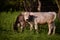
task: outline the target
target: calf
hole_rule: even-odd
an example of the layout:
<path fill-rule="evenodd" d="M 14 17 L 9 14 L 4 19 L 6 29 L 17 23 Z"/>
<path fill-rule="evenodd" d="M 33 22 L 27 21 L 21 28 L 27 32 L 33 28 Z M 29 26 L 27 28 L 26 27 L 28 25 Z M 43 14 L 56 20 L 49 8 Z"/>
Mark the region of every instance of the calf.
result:
<path fill-rule="evenodd" d="M 55 29 L 56 29 L 55 24 L 54 22 L 56 18 L 56 13 L 55 12 L 22 12 L 22 14 L 24 15 L 24 18 L 26 22 L 28 20 L 31 20 L 27 22 L 30 24 L 30 30 L 32 30 L 33 29 L 33 25 L 34 25 L 35 29 L 36 30 L 36 33 L 38 29 L 38 25 L 37 25 L 39 23 L 39 24 L 44 24 L 47 23 L 48 24 L 48 28 L 49 28 L 48 35 L 50 35 L 52 31 L 53 28 L 53 35 L 55 33 Z M 30 19 L 32 17 L 32 19 Z M 30 18 L 29 17 L 30 17 Z"/>
<path fill-rule="evenodd" d="M 20 16 L 19 14 L 14 24 L 14 30 L 19 30 L 17 29 L 21 28 L 21 32 L 22 32 L 24 27 L 25 27 L 26 23 L 24 19 L 24 17 L 21 13 Z"/>

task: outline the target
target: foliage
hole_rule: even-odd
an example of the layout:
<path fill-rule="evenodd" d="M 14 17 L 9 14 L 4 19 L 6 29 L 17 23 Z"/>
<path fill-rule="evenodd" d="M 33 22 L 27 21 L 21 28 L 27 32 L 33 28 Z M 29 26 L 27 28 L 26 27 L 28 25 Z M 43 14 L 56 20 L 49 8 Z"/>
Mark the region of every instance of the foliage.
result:
<path fill-rule="evenodd" d="M 24 6 L 23 1 L 25 0 L 0 0 L 0 11 L 13 11 L 24 10 Z M 30 6 L 31 3 L 36 1 L 37 3 L 38 0 L 37 1 L 35 0 L 30 1 L 32 0 L 26 0 L 27 6 Z M 45 2 L 49 2 L 50 2 L 50 1 L 55 3 L 55 0 L 46 0 L 47 1 Z M 33 6 L 35 7 L 36 5 L 36 3 L 33 3 Z M 35 9 L 36 8 L 32 8 L 34 11 Z M 44 2 L 45 0 L 44 0 L 40 0 Z M 60 1 L 58 1 L 59 3 L 60 5 Z M 44 4 L 46 3 L 44 3 L 42 3 Z M 48 3 L 46 4 L 50 4 Z M 44 9 L 44 8 L 43 7 L 43 9 Z M 35 5 L 35 6 L 34 6 L 34 5 Z"/>

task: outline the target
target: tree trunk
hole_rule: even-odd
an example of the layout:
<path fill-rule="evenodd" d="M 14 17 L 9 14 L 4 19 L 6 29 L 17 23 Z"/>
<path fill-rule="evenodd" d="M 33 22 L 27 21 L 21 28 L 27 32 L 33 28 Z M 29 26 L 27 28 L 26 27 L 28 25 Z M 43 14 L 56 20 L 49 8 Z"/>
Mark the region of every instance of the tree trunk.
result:
<path fill-rule="evenodd" d="M 37 10 L 40 12 L 41 7 L 41 3 L 40 0 L 38 0 L 38 6 Z"/>
<path fill-rule="evenodd" d="M 26 0 L 23 1 L 25 11 L 29 11 L 27 9 L 26 3 Z"/>
<path fill-rule="evenodd" d="M 25 11 L 31 12 L 35 12 L 40 11 L 41 5 L 41 4 L 40 0 L 30 0 L 30 1 L 26 0 L 23 1 Z M 28 4 L 27 6 L 28 3 L 26 2 L 28 1 L 29 2 L 29 6 Z"/>
<path fill-rule="evenodd" d="M 28 5 L 27 0 L 24 0 L 23 2 L 25 11 L 30 12 L 31 10 L 30 5 Z M 30 3 L 29 2 L 29 4 L 30 4 Z"/>
<path fill-rule="evenodd" d="M 60 20 L 60 9 L 59 0 L 55 0 L 59 9 L 58 12 L 58 17 Z"/>

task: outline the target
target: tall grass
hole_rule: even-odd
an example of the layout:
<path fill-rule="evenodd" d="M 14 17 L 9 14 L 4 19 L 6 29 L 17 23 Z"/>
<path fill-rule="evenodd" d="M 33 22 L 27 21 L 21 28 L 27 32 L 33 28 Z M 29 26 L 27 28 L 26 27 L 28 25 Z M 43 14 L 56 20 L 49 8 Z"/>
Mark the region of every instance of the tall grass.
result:
<path fill-rule="evenodd" d="M 55 19 L 56 28 L 57 26 L 56 33 L 55 35 L 48 35 L 50 36 L 47 35 L 48 29 L 47 24 L 45 25 L 38 25 L 40 26 L 39 29 L 39 33 L 37 34 L 33 32 L 35 31 L 31 31 L 30 33 L 29 28 L 26 28 L 23 33 L 18 33 L 13 31 L 13 25 L 17 17 L 20 13 L 21 12 L 12 12 L 14 13 L 8 12 L 1 12 L 0 15 L 0 40 L 60 40 L 60 22 L 57 17 L 56 21 Z"/>

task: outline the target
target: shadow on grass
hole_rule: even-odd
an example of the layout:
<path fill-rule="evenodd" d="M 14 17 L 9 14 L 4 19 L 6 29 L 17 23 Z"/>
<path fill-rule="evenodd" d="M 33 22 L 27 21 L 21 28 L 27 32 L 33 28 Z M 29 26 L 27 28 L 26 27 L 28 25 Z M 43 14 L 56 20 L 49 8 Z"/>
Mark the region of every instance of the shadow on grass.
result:
<path fill-rule="evenodd" d="M 60 34 L 60 20 L 58 18 L 55 23 L 56 27 L 56 33 L 59 34 Z"/>
<path fill-rule="evenodd" d="M 0 26 L 0 35 L 5 33 L 8 34 L 14 32 L 10 29 L 4 29 L 4 28 Z"/>

